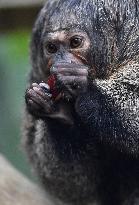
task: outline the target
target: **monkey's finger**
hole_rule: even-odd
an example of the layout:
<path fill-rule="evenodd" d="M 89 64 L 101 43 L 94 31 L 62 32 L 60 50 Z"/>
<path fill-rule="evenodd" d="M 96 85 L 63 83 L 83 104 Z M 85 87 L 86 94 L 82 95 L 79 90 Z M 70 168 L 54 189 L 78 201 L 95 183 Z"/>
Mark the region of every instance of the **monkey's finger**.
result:
<path fill-rule="evenodd" d="M 39 89 L 39 85 L 36 83 L 32 83 L 32 87 L 38 87 Z"/>
<path fill-rule="evenodd" d="M 39 115 L 44 116 L 46 116 L 50 114 L 52 110 L 50 105 L 48 103 L 47 106 L 43 107 L 44 106 L 40 106 L 40 104 L 36 102 L 35 101 L 30 99 L 29 101 L 28 99 L 28 108 L 30 111 L 31 112 L 36 115 L 41 116 Z"/>
<path fill-rule="evenodd" d="M 51 91 L 50 90 L 50 86 L 48 84 L 44 83 L 40 83 L 39 85 L 41 88 L 47 92 Z"/>
<path fill-rule="evenodd" d="M 87 65 L 82 64 L 70 63 L 57 63 L 59 64 L 54 64 L 51 69 L 53 68 L 57 68 L 55 69 L 60 68 L 64 68 L 62 67 L 67 68 L 74 68 L 74 67 L 83 69 L 84 68 L 88 70 L 89 69 Z"/>
<path fill-rule="evenodd" d="M 51 109 L 52 103 L 50 99 L 50 97 L 48 101 L 46 101 L 38 94 L 33 90 L 31 88 L 27 94 L 26 99 L 28 100 L 26 100 L 29 105 L 30 102 L 33 106 L 37 107 L 38 106 L 43 109 L 45 109 L 48 113 Z"/>
<path fill-rule="evenodd" d="M 79 76 L 81 77 L 73 76 L 68 76 L 58 75 L 57 79 L 59 79 L 57 80 L 63 83 L 61 84 L 68 85 L 78 85 L 78 84 L 82 85 L 87 84 L 87 77 L 85 76 Z"/>
<path fill-rule="evenodd" d="M 32 89 L 37 88 L 36 91 L 38 89 L 43 92 L 44 90 L 47 95 L 52 95 L 48 92 L 50 92 L 50 86 L 49 85 L 45 83 L 41 83 L 37 84 L 38 83 L 33 83 L 32 85 Z"/>
<path fill-rule="evenodd" d="M 58 74 L 62 74 L 68 76 L 68 75 L 77 76 L 87 76 L 88 74 L 88 70 L 84 68 L 80 69 L 82 68 L 73 67 L 69 67 L 65 68 L 63 67 L 61 68 L 53 69 L 52 73 L 56 75 Z"/>
<path fill-rule="evenodd" d="M 30 99 L 34 100 L 34 101 L 39 103 L 42 104 L 47 101 L 51 99 L 46 95 L 46 96 L 45 100 L 44 98 L 41 94 L 36 92 L 35 90 L 31 89 L 29 89 L 26 94 L 26 97 Z"/>
<path fill-rule="evenodd" d="M 26 97 L 28 99 L 35 100 L 37 103 L 38 100 L 42 100 L 42 98 L 37 92 L 32 89 L 28 89 L 30 90 L 27 90 L 25 98 Z M 37 99 L 37 100 L 36 101 L 36 99 Z"/>
<path fill-rule="evenodd" d="M 34 108 L 36 110 L 40 110 L 40 105 L 36 102 L 35 102 L 31 99 L 29 99 L 27 103 L 29 107 L 29 110 L 30 108 L 33 112 Z"/>
<path fill-rule="evenodd" d="M 49 92 L 44 92 L 44 91 L 42 88 L 38 87 L 33 87 L 33 90 L 44 99 L 48 99 L 52 97 L 52 94 L 48 93 Z"/>

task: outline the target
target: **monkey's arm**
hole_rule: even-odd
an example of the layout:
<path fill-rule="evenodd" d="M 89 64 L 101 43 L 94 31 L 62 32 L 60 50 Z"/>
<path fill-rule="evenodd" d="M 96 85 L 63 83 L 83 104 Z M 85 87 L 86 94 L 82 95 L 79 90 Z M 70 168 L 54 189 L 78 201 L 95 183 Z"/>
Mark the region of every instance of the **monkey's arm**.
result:
<path fill-rule="evenodd" d="M 132 62 L 125 66 L 116 73 L 108 80 L 96 80 L 93 86 L 91 86 L 89 91 L 85 94 L 79 96 L 76 103 L 76 110 L 82 120 L 88 127 L 92 136 L 97 136 L 100 141 L 114 146 L 121 150 L 126 150 L 133 153 L 139 154 L 139 64 Z"/>

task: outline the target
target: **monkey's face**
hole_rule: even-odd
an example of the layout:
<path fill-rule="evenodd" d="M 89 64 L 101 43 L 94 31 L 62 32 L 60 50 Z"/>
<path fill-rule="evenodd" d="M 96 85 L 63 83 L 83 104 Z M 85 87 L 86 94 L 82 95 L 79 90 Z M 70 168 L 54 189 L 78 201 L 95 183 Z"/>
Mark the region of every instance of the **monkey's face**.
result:
<path fill-rule="evenodd" d="M 86 33 L 82 31 L 76 30 L 77 31 L 71 30 L 73 31 L 67 31 L 66 29 L 61 31 L 56 31 L 48 33 L 45 37 L 44 43 L 43 44 L 43 48 L 44 54 L 47 60 L 47 69 L 49 69 L 54 65 L 58 65 L 62 63 L 76 64 L 83 65 L 88 65 L 89 63 L 89 59 L 87 58 L 88 56 L 90 44 L 90 40 Z"/>
<path fill-rule="evenodd" d="M 45 74 L 46 72 L 46 77 L 48 77 L 55 74 L 56 78 L 57 86 L 61 89 L 67 90 L 74 95 L 77 94 L 77 89 L 82 89 L 86 84 L 87 86 L 88 69 L 88 65 L 90 64 L 89 58 L 90 40 L 87 34 L 81 30 L 73 29 L 69 31 L 67 29 L 63 30 L 62 30 L 50 32 L 45 35 L 43 39 L 43 58 L 45 58 L 46 65 L 44 69 Z"/>
<path fill-rule="evenodd" d="M 110 67 L 115 67 L 116 52 L 112 50 L 116 50 L 114 42 L 115 34 L 113 30 L 113 25 L 109 25 L 106 18 L 102 19 L 97 17 L 98 16 L 105 15 L 100 13 L 104 10 L 102 8 L 99 15 L 95 2 L 89 1 L 88 3 L 85 1 L 75 1 L 74 3 L 76 7 L 73 10 L 73 1 L 58 1 L 52 0 L 47 2 L 45 6 L 42 10 L 34 28 L 33 32 L 32 47 L 32 59 L 33 67 L 37 70 L 42 70 L 48 77 L 50 69 L 54 65 L 60 64 L 61 62 L 68 63 L 80 64 L 89 66 L 91 75 L 100 78 L 105 78 L 109 72 L 108 69 Z"/>

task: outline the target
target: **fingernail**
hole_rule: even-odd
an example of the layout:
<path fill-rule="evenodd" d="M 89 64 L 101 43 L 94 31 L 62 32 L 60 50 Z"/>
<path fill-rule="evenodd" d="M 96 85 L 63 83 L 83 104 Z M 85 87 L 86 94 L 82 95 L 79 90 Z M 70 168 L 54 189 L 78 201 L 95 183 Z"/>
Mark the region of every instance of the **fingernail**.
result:
<path fill-rule="evenodd" d="M 40 86 L 36 83 L 32 83 L 32 87 L 37 87 Z"/>
<path fill-rule="evenodd" d="M 41 90 L 39 88 L 35 87 L 33 87 L 33 90 L 37 92 L 37 91 Z"/>
<path fill-rule="evenodd" d="M 45 88 L 46 90 L 50 90 L 50 86 L 48 84 L 44 83 L 41 83 L 39 84 L 41 88 Z"/>

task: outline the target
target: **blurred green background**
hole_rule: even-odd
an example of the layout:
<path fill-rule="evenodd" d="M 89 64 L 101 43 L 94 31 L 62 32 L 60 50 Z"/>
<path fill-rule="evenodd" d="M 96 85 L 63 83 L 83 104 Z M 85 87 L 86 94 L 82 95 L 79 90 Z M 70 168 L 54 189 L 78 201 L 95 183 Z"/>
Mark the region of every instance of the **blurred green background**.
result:
<path fill-rule="evenodd" d="M 23 154 L 20 149 L 20 130 L 21 126 L 22 110 L 24 102 L 24 94 L 26 79 L 27 70 L 29 69 L 28 45 L 30 32 L 26 31 L 11 32 L 0 36 L 0 152 L 4 154 L 14 165 L 28 175 L 28 167 L 25 161 Z"/>
<path fill-rule="evenodd" d="M 22 150 L 20 142 L 21 138 L 21 126 L 23 109 L 24 101 L 24 94 L 26 86 L 27 78 L 27 74 L 30 68 L 29 55 L 29 48 L 30 38 L 32 26 L 37 14 L 40 9 L 40 3 L 34 6 L 32 2 L 31 4 L 22 6 L 18 5 L 12 7 L 12 4 L 9 9 L 9 4 L 0 7 L 0 151 L 17 169 L 21 171 L 29 177 L 31 177 L 30 168 L 25 156 Z"/>

